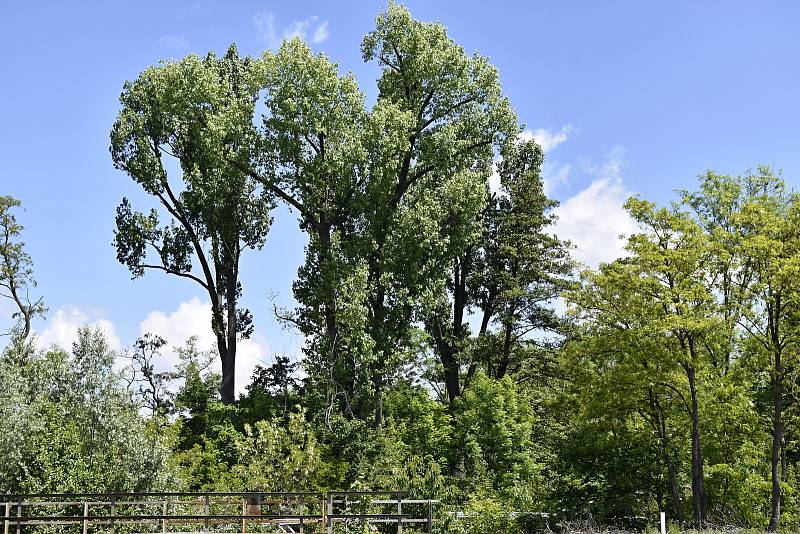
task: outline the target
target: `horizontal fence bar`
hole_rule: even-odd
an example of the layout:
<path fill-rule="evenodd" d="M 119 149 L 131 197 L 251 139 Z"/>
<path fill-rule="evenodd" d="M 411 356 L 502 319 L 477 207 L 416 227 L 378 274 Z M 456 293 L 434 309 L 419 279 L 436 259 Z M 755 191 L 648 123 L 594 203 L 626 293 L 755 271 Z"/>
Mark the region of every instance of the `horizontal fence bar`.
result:
<path fill-rule="evenodd" d="M 161 497 L 184 496 L 196 496 L 198 497 L 211 496 L 316 496 L 322 497 L 326 495 L 321 492 L 140 492 L 109 492 L 107 493 L 54 493 L 32 494 L 0 494 L 0 501 L 10 501 L 15 502 L 20 499 L 43 498 L 80 498 L 84 497 L 91 498 L 95 497 L 99 498 L 106 497 Z M 382 495 L 395 494 L 399 492 L 375 492 L 374 494 Z M 336 495 L 351 494 L 337 492 Z M 373 492 L 355 492 L 366 494 Z"/>

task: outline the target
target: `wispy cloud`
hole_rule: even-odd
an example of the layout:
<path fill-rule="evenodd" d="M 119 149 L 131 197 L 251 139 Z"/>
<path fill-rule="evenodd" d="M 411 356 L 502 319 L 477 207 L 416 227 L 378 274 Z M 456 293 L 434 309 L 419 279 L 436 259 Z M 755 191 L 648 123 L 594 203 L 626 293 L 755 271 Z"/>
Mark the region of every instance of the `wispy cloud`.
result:
<path fill-rule="evenodd" d="M 180 34 L 165 34 L 159 37 L 159 44 L 170 48 L 176 50 L 184 50 L 188 48 L 189 44 L 182 33 Z"/>
<path fill-rule="evenodd" d="M 264 40 L 270 48 L 275 48 L 279 47 L 282 41 L 296 37 L 306 40 L 308 40 L 309 33 L 311 42 L 317 44 L 326 40 L 329 36 L 328 21 L 322 21 L 316 15 L 305 19 L 293 21 L 285 27 L 280 28 L 273 13 L 265 10 L 256 13 L 253 17 L 253 24 Z"/>
<path fill-rule="evenodd" d="M 555 161 L 545 161 L 541 171 L 544 189 L 545 194 L 550 195 L 557 189 L 568 182 L 572 170 L 572 166 L 568 164 L 561 164 Z"/>
<path fill-rule="evenodd" d="M 201 2 L 197 2 L 189 6 L 181 7 L 177 12 L 182 15 L 186 15 L 191 14 L 196 12 L 203 7 Z"/>
<path fill-rule="evenodd" d="M 324 41 L 328 38 L 329 34 L 328 27 L 328 21 L 324 21 L 317 26 L 314 32 L 312 39 L 312 43 L 320 43 Z"/>

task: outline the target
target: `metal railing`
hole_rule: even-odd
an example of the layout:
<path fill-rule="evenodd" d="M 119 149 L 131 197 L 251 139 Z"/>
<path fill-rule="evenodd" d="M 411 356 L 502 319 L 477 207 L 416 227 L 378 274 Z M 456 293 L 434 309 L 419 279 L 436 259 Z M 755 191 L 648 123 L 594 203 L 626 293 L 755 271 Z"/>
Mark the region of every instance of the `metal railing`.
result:
<path fill-rule="evenodd" d="M 228 532 L 254 534 L 264 532 L 323 533 L 332 534 L 336 531 L 366 524 L 372 530 L 378 530 L 402 533 L 405 526 L 409 531 L 432 533 L 433 507 L 439 501 L 431 500 L 407 499 L 405 492 L 385 492 L 232 492 L 228 493 L 210 492 L 91 493 L 81 494 L 28 494 L 0 495 L 0 509 L 3 513 L 3 534 L 30 534 L 34 531 L 54 529 L 69 532 L 74 526 L 83 534 L 99 532 L 142 532 L 167 534 L 174 532 L 199 532 Z"/>

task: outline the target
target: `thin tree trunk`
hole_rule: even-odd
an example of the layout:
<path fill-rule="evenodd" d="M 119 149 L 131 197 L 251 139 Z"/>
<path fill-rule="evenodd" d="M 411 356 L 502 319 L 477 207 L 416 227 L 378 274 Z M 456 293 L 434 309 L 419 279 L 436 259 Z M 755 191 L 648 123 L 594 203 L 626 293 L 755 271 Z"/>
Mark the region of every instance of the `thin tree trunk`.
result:
<path fill-rule="evenodd" d="M 659 438 L 659 445 L 660 453 L 667 469 L 667 476 L 670 487 L 670 492 L 674 513 L 682 527 L 684 521 L 683 503 L 680 494 L 677 481 L 677 471 L 675 467 L 674 462 L 668 451 L 669 442 L 666 431 L 665 421 L 662 408 L 654 392 L 650 389 L 649 394 L 651 406 L 655 417 L 655 424 Z"/>
<path fill-rule="evenodd" d="M 383 378 L 382 374 L 377 374 L 373 380 L 375 395 L 375 411 L 374 428 L 378 429 L 382 426 L 383 418 Z"/>
<path fill-rule="evenodd" d="M 782 405 L 783 387 L 781 376 L 782 374 L 781 351 L 776 348 L 774 356 L 774 365 L 772 381 L 773 399 L 773 425 L 771 467 L 771 514 L 768 530 L 773 532 L 778 530 L 780 518 L 782 498 L 781 481 L 781 457 L 783 437 Z"/>
<path fill-rule="evenodd" d="M 687 363 L 685 367 L 691 394 L 691 408 L 692 430 L 691 440 L 692 454 L 692 495 L 693 517 L 696 526 L 702 528 L 707 520 L 707 511 L 708 507 L 707 496 L 704 486 L 704 472 L 701 441 L 698 400 L 696 382 L 696 371 L 693 365 Z"/>
<path fill-rule="evenodd" d="M 509 366 L 512 342 L 512 325 L 510 321 L 504 321 L 504 333 L 502 351 L 495 375 L 495 378 L 501 379 L 506 375 Z"/>

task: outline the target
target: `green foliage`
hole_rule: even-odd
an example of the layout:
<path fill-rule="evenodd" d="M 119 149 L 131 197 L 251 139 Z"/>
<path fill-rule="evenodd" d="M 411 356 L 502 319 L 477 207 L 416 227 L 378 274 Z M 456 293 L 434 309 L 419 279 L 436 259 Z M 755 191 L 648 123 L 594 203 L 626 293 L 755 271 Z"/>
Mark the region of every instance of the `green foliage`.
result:
<path fill-rule="evenodd" d="M 683 191 L 665 208 L 635 196 L 624 205 L 640 229 L 628 237 L 625 256 L 574 277 L 567 244 L 550 234 L 556 203 L 545 196 L 541 173 L 545 154 L 535 141 L 520 141 L 520 126 L 490 61 L 455 44 L 442 24 L 417 21 L 405 7 L 390 2 L 362 42 L 363 59 L 378 64 L 377 98 L 371 108 L 353 76 L 296 38 L 253 59 L 235 51 L 161 63 L 125 85 L 111 139 L 112 158 L 160 207 L 140 213 L 124 198 L 117 211 L 116 257 L 138 278 L 149 268 L 192 280 L 209 294 L 222 375 L 209 371 L 211 357 L 192 340 L 178 350 L 179 366 L 159 372 L 164 340 L 146 334 L 129 354 L 128 384 L 114 367 L 116 356 L 100 333 L 83 328 L 72 350 L 35 351 L 24 319 L 42 312 L 41 301 L 17 303 L 24 322 L 0 361 L 0 491 L 113 491 L 166 489 L 238 491 L 395 490 L 417 499 L 439 499 L 437 529 L 455 533 L 526 533 L 570 519 L 652 526 L 660 510 L 681 527 L 717 522 L 751 528 L 796 528 L 800 521 L 798 476 L 800 200 L 768 166 L 735 178 L 706 171 L 696 191 Z M 241 252 L 263 246 L 276 200 L 292 208 L 309 240 L 293 289 L 298 307 L 276 313 L 306 337 L 301 361 L 278 355 L 271 367 L 258 367 L 237 403 L 233 381 L 237 341 L 254 333 L 250 313 L 239 307 Z M 0 196 L 0 285 L 14 300 L 14 288 L 33 288 L 32 270 L 14 213 L 19 201 Z M 560 297 L 567 302 L 567 316 L 556 312 Z"/>
<path fill-rule="evenodd" d="M 24 345 L 31 331 L 31 322 L 33 318 L 45 315 L 46 309 L 42 297 L 32 300 L 30 293 L 36 286 L 36 282 L 33 276 L 32 259 L 25 249 L 25 244 L 20 239 L 24 227 L 17 222 L 16 215 L 11 211 L 20 207 L 22 202 L 10 196 L 0 196 L 0 296 L 12 301 L 16 310 L 11 316 L 19 322 L 10 332 L 13 343 Z"/>
<path fill-rule="evenodd" d="M 543 484 L 542 467 L 537 461 L 537 447 L 533 440 L 536 419 L 528 400 L 508 377 L 501 380 L 493 380 L 480 373 L 456 404 L 455 440 L 463 451 L 466 474 L 473 485 L 486 487 L 501 497 L 503 501 L 528 510 L 543 497 L 535 493 Z"/>
<path fill-rule="evenodd" d="M 128 267 L 134 278 L 142 276 L 146 270 L 157 270 L 193 281 L 205 290 L 212 304 L 211 326 L 215 334 L 223 371 L 222 401 L 230 405 L 234 400 L 235 357 L 237 338 L 249 338 L 253 330 L 251 312 L 236 305 L 243 289 L 239 280 L 239 264 L 243 250 L 262 248 L 271 223 L 272 198 L 249 173 L 250 162 L 259 158 L 259 144 L 254 125 L 255 107 L 264 72 L 263 62 L 241 57 L 233 45 L 222 58 L 210 54 L 203 59 L 193 55 L 176 62 L 166 62 L 146 70 L 134 81 L 125 84 L 120 100 L 123 106 L 111 131 L 111 153 L 115 166 L 126 173 L 156 200 L 171 219 L 163 224 L 161 214 L 154 208 L 147 213 L 136 212 L 126 197 L 117 209 L 114 244 L 119 262 Z M 170 177 L 178 173 L 179 180 Z"/>
<path fill-rule="evenodd" d="M 57 348 L 33 355 L 21 365 L 7 351 L 0 362 L 0 452 L 4 459 L 0 468 L 0 488 L 5 492 L 83 492 L 138 491 L 171 487 L 176 482 L 173 474 L 166 464 L 168 449 L 139 413 L 140 408 L 113 367 L 115 355 L 100 332 L 82 328 L 70 353 Z"/>

